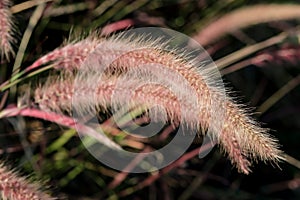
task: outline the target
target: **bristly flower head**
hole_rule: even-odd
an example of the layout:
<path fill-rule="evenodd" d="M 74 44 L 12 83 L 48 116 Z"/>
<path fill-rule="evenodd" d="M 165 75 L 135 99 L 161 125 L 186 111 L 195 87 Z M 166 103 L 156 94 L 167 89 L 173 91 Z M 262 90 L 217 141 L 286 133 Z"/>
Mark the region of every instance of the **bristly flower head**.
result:
<path fill-rule="evenodd" d="M 12 45 L 13 44 L 15 40 L 13 35 L 14 29 L 12 19 L 12 13 L 11 13 L 9 8 L 10 2 L 10 0 L 0 0 L 0 46 L 1 58 L 6 57 L 7 60 L 9 60 L 10 55 L 14 55 L 14 51 Z"/>
<path fill-rule="evenodd" d="M 16 200 L 53 200 L 56 198 L 53 198 L 49 195 L 43 192 L 38 185 L 39 184 L 29 183 L 29 181 L 24 178 L 19 176 L 14 172 L 10 170 L 2 163 L 0 163 L 0 185 L 1 199 Z"/>
<path fill-rule="evenodd" d="M 52 63 L 54 68 L 57 69 L 61 69 L 71 71 L 78 69 L 84 61 L 87 56 L 94 50 L 100 41 L 99 36 L 98 38 L 97 33 L 92 33 L 91 36 L 84 38 L 84 39 L 71 42 L 64 45 L 43 56 L 37 60 L 30 66 L 26 69 L 28 71 L 48 63 Z"/>
<path fill-rule="evenodd" d="M 175 50 L 165 51 L 164 44 L 157 40 L 138 38 L 127 38 L 122 37 L 113 37 L 100 41 L 96 48 L 93 43 L 93 49 L 80 67 L 80 71 L 73 76 L 63 76 L 57 79 L 51 79 L 45 86 L 38 88 L 35 92 L 35 100 L 39 105 L 41 109 L 48 109 L 60 112 L 67 111 L 74 109 L 80 113 L 94 112 L 95 108 L 102 109 L 108 109 L 117 105 L 136 106 L 143 103 L 150 108 L 158 104 L 168 112 L 168 121 L 175 122 L 180 119 L 190 127 L 197 129 L 201 128 L 204 132 L 209 129 L 208 134 L 217 141 L 223 150 L 228 153 L 230 159 L 240 172 L 250 173 L 251 160 L 271 161 L 276 162 L 282 159 L 282 152 L 278 148 L 277 141 L 268 134 L 266 129 L 261 128 L 254 120 L 249 117 L 245 110 L 235 103 L 228 97 L 224 98 L 222 89 L 218 84 L 214 84 L 214 72 L 209 68 L 202 67 L 198 68 L 196 64 L 197 60 L 191 60 L 189 56 Z M 194 104 L 189 101 L 190 94 L 182 84 L 172 74 L 182 77 L 194 91 L 198 102 Z M 162 86 L 169 79 L 177 84 L 175 90 L 177 99 Z M 158 84 L 145 87 L 133 87 L 142 82 L 149 83 L 153 81 L 153 76 Z M 185 113 L 178 111 L 178 100 L 182 100 L 179 105 L 185 107 Z M 121 95 L 122 91 L 132 97 L 130 102 Z M 151 70 L 145 70 L 145 66 L 151 65 Z M 111 96 L 115 91 L 120 92 L 119 95 Z M 66 60 L 73 60 L 73 57 L 65 57 Z M 162 113 L 164 110 L 156 110 L 156 113 Z M 156 115 L 158 120 L 165 120 Z M 120 85 L 115 84 L 117 79 Z M 73 68 L 79 68 L 75 64 Z M 219 114 L 220 109 L 224 112 Z"/>

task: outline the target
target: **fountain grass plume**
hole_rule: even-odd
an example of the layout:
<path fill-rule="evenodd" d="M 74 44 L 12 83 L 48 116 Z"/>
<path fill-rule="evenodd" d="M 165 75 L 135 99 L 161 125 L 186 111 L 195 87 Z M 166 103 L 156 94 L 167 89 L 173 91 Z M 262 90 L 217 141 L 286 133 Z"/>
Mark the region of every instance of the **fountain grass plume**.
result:
<path fill-rule="evenodd" d="M 228 155 L 233 164 L 242 172 L 246 174 L 250 173 L 251 162 L 259 160 L 277 162 L 282 159 L 282 153 L 278 146 L 278 142 L 268 134 L 268 130 L 260 127 L 256 121 L 250 117 L 244 109 L 224 94 L 220 83 L 216 78 L 216 72 L 202 63 L 199 67 L 199 60 L 190 58 L 185 52 L 180 52 L 175 49 L 169 51 L 163 50 L 168 44 L 157 40 L 129 37 L 124 40 L 124 35 L 108 38 L 100 41 L 96 48 L 91 51 L 79 67 L 79 72 L 70 76 L 63 76 L 58 79 L 52 79 L 44 86 L 37 88 L 35 92 L 35 100 L 42 109 L 49 109 L 58 112 L 69 111 L 73 109 L 80 113 L 95 112 L 94 108 L 108 109 L 115 106 L 125 105 L 126 107 L 145 105 L 150 108 L 158 104 L 163 106 L 156 109 L 166 109 L 170 121 L 175 122 L 181 119 L 191 127 L 197 129 L 201 127 L 203 135 L 209 128 L 210 137 L 215 138 L 220 146 Z M 191 93 L 187 91 L 188 87 L 181 84 L 182 78 L 187 82 L 197 99 L 196 105 L 188 100 Z M 169 81 L 177 84 L 171 89 L 176 95 L 174 96 L 161 86 Z M 178 112 L 175 96 L 180 100 L 180 106 L 185 107 L 184 112 Z M 144 87 L 135 87 L 143 82 Z M 156 110 L 155 113 L 162 113 L 162 110 Z M 157 84 L 149 86 L 154 80 Z M 130 101 L 124 97 L 130 95 Z"/>
<path fill-rule="evenodd" d="M 14 36 L 14 27 L 13 23 L 12 14 L 10 10 L 10 6 L 11 4 L 10 0 L 0 0 L 0 46 L 1 58 L 5 57 L 8 61 L 9 60 L 11 55 L 14 56 L 15 54 L 12 46 L 15 41 Z"/>
<path fill-rule="evenodd" d="M 40 184 L 36 183 L 32 183 L 30 182 L 25 178 L 20 176 L 15 172 L 11 170 L 1 162 L 0 165 L 0 190 L 2 199 L 17 200 L 53 200 L 57 198 L 53 198 L 40 188 Z"/>

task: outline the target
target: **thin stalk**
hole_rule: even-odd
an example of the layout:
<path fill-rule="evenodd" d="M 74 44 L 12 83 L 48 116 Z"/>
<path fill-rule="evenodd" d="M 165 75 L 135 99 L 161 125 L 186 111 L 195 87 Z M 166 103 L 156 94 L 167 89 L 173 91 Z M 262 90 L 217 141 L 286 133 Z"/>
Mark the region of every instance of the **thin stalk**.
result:
<path fill-rule="evenodd" d="M 19 78 L 27 72 L 26 70 L 20 72 L 14 76 L 9 80 L 0 85 L 0 91 L 2 92 L 8 89 L 13 86 L 14 86 L 20 82 L 26 80 L 28 78 L 30 78 L 47 70 L 53 68 L 53 65 L 49 65 L 47 66 L 32 72 L 21 78 Z"/>
<path fill-rule="evenodd" d="M 15 61 L 13 68 L 13 72 L 14 71 L 18 72 L 18 68 L 21 64 L 25 53 L 25 51 L 30 39 L 34 28 L 37 24 L 41 17 L 46 6 L 45 2 L 41 4 L 39 4 L 37 8 L 35 10 L 31 17 L 28 25 L 23 36 L 21 43 L 16 56 Z"/>
<path fill-rule="evenodd" d="M 21 116 L 32 117 L 36 118 L 41 119 L 72 128 L 91 137 L 101 143 L 112 149 L 121 149 L 121 147 L 117 144 L 108 138 L 107 136 L 100 132 L 98 132 L 93 129 L 92 128 L 78 122 L 77 121 L 76 119 L 66 116 L 51 112 L 47 112 L 32 108 L 20 107 L 22 108 L 16 107 L 12 107 L 2 110 L 0 113 L 0 118 L 7 117 Z"/>
<path fill-rule="evenodd" d="M 228 55 L 220 59 L 215 62 L 216 66 L 218 66 L 219 69 L 222 69 L 228 66 L 229 66 L 237 61 L 242 59 L 249 55 L 265 48 L 276 44 L 281 42 L 288 37 L 288 33 L 284 32 L 279 34 L 264 41 L 248 46 L 242 49 Z"/>
<path fill-rule="evenodd" d="M 269 109 L 281 99 L 288 93 L 300 84 L 300 75 L 299 75 L 291 80 L 277 91 L 271 96 L 263 103 L 261 105 L 257 110 L 259 113 L 264 113 Z"/>

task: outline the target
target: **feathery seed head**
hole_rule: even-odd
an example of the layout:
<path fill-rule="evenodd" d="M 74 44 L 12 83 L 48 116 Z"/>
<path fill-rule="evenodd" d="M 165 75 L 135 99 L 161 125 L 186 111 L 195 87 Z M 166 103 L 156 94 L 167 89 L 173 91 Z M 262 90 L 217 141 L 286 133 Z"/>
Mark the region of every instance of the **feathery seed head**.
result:
<path fill-rule="evenodd" d="M 59 69 L 67 70 L 69 71 L 73 71 L 79 68 L 88 55 L 95 49 L 99 42 L 99 39 L 94 36 L 91 36 L 77 42 L 73 42 L 62 47 L 58 48 L 36 60 L 33 64 L 26 69 L 28 71 L 45 64 L 52 62 L 53 65 L 54 63 L 54 68 Z"/>
<path fill-rule="evenodd" d="M 51 197 L 47 194 L 42 191 L 38 185 L 33 183 L 29 183 L 25 178 L 21 177 L 20 177 L 14 172 L 13 172 L 6 167 L 2 162 L 0 165 L 0 188 L 1 196 L 3 199 L 18 200 L 52 200 L 56 199 Z"/>
<path fill-rule="evenodd" d="M 10 1 L 8 0 L 1 0 L 0 3 L 0 46 L 1 58 L 6 57 L 7 61 L 8 59 L 9 61 L 10 55 L 14 55 L 14 51 L 12 45 L 15 41 L 14 36 L 13 38 L 14 28 L 12 21 L 12 15 L 9 8 L 10 4 Z"/>
<path fill-rule="evenodd" d="M 203 128 L 203 134 L 207 131 L 210 137 L 215 138 L 228 155 L 233 164 L 242 172 L 246 174 L 250 173 L 251 160 L 267 160 L 276 162 L 281 159 L 281 152 L 278 148 L 277 141 L 270 137 L 266 129 L 260 128 L 256 122 L 248 116 L 244 110 L 229 98 L 225 96 L 221 81 L 217 79 L 216 73 L 212 65 L 204 65 L 195 58 L 191 60 L 192 54 L 186 55 L 169 47 L 168 41 L 157 39 L 149 39 L 143 40 L 143 37 L 126 36 L 125 40 L 123 34 L 100 41 L 98 45 L 93 44 L 93 50 L 85 55 L 77 73 L 72 77 L 63 78 L 36 90 L 36 101 L 42 109 L 50 109 L 56 111 L 74 110 L 82 115 L 90 112 L 95 113 L 99 108 L 104 109 L 112 108 L 117 109 L 145 105 L 149 108 L 155 107 L 155 120 L 166 120 L 160 113 L 164 113 L 160 108 L 165 108 L 169 120 L 177 123 L 179 119 L 180 121 L 195 129 Z M 61 58 L 70 54 L 60 54 Z M 177 108 L 184 107 L 183 111 Z"/>

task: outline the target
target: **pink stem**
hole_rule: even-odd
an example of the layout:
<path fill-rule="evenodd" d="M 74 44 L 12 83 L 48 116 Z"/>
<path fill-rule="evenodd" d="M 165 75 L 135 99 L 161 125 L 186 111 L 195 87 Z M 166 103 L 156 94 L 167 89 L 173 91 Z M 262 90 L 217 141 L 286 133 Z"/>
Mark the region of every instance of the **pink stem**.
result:
<path fill-rule="evenodd" d="M 59 124 L 65 126 L 76 129 L 78 132 L 83 133 L 92 137 L 96 139 L 100 142 L 106 145 L 111 148 L 120 149 L 121 147 L 109 139 L 104 135 L 85 125 L 80 123 L 75 119 L 67 116 L 62 115 L 52 112 L 46 112 L 38 109 L 32 108 L 20 108 L 13 106 L 15 107 L 7 108 L 1 112 L 5 113 L 5 117 L 11 117 L 19 115 L 24 116 L 37 118 L 45 120 Z"/>
<path fill-rule="evenodd" d="M 124 29 L 128 28 L 127 29 L 135 24 L 134 20 L 130 19 L 126 19 L 122 20 L 115 22 L 111 24 L 109 24 L 104 27 L 103 28 L 101 32 L 101 35 L 106 36 L 110 34 L 120 30 Z"/>

